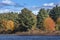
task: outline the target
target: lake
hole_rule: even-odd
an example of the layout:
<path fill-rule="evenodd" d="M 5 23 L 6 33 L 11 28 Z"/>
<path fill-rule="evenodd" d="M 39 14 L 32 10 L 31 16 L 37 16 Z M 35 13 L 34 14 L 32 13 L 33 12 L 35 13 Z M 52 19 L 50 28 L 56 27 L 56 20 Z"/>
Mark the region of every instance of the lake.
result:
<path fill-rule="evenodd" d="M 18 36 L 14 35 L 16 36 L 12 35 L 0 35 L 0 40 L 60 40 L 60 36 Z"/>

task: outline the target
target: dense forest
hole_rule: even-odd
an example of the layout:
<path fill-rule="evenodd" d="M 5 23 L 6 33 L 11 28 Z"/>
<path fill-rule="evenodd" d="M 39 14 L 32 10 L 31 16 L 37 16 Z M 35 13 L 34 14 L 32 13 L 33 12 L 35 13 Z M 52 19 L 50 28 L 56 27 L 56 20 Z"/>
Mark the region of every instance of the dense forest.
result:
<path fill-rule="evenodd" d="M 41 30 L 47 32 L 49 32 L 60 31 L 60 7 L 58 6 L 54 7 L 53 8 L 48 10 L 48 9 L 41 8 L 36 16 L 33 12 L 32 14 L 32 10 L 31 12 L 30 10 L 26 8 L 22 9 L 20 13 L 19 14 L 17 13 L 12 12 L 4 13 L 0 13 L 0 33 L 6 34 L 6 33 L 10 34 L 9 33 L 22 32 L 28 32 L 32 30 L 34 31 L 35 30 Z"/>

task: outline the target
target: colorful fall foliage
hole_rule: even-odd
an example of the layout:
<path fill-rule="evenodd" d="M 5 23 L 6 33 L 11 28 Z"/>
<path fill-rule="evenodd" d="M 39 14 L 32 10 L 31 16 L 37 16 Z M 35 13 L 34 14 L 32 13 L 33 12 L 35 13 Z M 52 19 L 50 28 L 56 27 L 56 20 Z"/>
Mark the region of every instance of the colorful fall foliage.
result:
<path fill-rule="evenodd" d="M 49 17 L 45 19 L 43 23 L 44 25 L 45 30 L 49 32 L 55 31 L 55 24 L 53 20 Z"/>
<path fill-rule="evenodd" d="M 33 12 L 26 8 L 22 9 L 20 13 L 11 12 L 5 13 L 0 13 L 0 34 L 2 30 L 4 34 L 5 31 L 7 33 L 12 32 L 16 33 L 14 32 L 23 32 L 32 31 L 32 32 L 36 30 L 46 31 L 48 32 L 52 32 L 58 30 L 56 31 L 60 31 L 60 7 L 59 6 L 55 6 L 57 7 L 53 7 L 52 9 L 46 9 L 44 8 L 40 9 L 37 15 L 33 14 Z M 54 21 L 53 22 L 53 20 L 54 20 Z M 37 32 L 38 31 L 36 31 L 36 32 Z M 39 31 L 39 32 L 40 32 L 41 31 Z"/>
<path fill-rule="evenodd" d="M 5 31 L 11 30 L 12 32 L 14 29 L 14 22 L 10 20 L 9 21 L 5 20 L 2 20 L 2 24 L 4 29 L 5 29 Z"/>
<path fill-rule="evenodd" d="M 13 31 L 14 29 L 14 22 L 10 20 L 7 22 L 7 27 L 6 25 L 7 29 L 9 29 Z"/>

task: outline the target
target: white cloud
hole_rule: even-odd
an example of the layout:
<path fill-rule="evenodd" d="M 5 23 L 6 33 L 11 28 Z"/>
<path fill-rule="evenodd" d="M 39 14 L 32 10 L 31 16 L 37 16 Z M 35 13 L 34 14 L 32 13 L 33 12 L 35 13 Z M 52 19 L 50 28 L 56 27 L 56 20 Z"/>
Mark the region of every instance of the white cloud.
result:
<path fill-rule="evenodd" d="M 1 8 L 0 13 L 6 13 L 10 11 L 11 10 L 6 9 L 2 9 Z"/>
<path fill-rule="evenodd" d="M 0 6 L 9 6 L 20 7 L 24 7 L 24 5 L 22 5 L 12 1 L 13 0 L 2 0 L 2 2 L 0 2 Z"/>
<path fill-rule="evenodd" d="M 9 4 L 16 4 L 10 0 L 3 0 L 2 3 Z"/>
<path fill-rule="evenodd" d="M 46 3 L 42 5 L 45 6 L 49 6 L 54 7 L 55 6 L 54 3 Z"/>
<path fill-rule="evenodd" d="M 34 10 L 36 11 L 32 11 L 36 16 L 38 14 L 38 10 Z"/>
<path fill-rule="evenodd" d="M 14 11 L 16 10 L 8 9 L 0 9 L 0 13 L 5 13 L 12 12 L 19 13 L 20 11 L 21 10 Z"/>
<path fill-rule="evenodd" d="M 18 10 L 6 9 L 0 9 L 0 13 L 6 13 L 11 12 L 20 13 L 21 11 L 22 10 Z M 36 16 L 38 14 L 38 10 L 33 11 L 31 12 L 34 13 Z"/>

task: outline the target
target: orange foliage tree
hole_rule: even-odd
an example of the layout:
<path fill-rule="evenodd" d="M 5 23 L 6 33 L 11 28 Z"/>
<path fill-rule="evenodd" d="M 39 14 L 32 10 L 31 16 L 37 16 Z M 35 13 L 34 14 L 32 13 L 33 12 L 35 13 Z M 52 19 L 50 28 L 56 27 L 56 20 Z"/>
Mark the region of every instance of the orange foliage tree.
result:
<path fill-rule="evenodd" d="M 43 24 L 45 25 L 43 25 L 46 31 L 51 32 L 55 31 L 55 24 L 53 20 L 49 17 L 47 18 L 43 21 Z"/>

